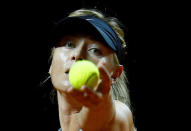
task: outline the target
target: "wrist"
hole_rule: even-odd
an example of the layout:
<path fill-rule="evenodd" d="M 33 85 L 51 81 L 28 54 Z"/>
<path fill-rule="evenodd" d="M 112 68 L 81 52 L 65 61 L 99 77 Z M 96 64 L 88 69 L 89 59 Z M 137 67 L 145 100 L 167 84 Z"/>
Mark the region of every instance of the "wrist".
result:
<path fill-rule="evenodd" d="M 113 119 L 115 115 L 115 107 L 114 102 L 111 97 L 112 96 L 108 96 L 107 100 L 106 100 L 102 103 L 96 107 L 92 108 L 84 107 L 82 109 L 78 115 L 78 119 L 80 127 L 84 130 L 87 131 L 94 129 L 97 131 L 98 130 L 104 129 Z"/>

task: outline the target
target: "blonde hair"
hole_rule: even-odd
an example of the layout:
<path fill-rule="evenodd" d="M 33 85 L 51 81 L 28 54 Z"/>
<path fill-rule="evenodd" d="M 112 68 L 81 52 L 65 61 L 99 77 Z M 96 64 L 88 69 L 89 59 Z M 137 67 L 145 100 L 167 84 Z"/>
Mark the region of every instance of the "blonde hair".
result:
<path fill-rule="evenodd" d="M 88 15 L 95 16 L 101 19 L 110 25 L 114 30 L 122 42 L 122 48 L 126 48 L 126 43 L 124 37 L 124 32 L 120 27 L 121 23 L 116 19 L 118 18 L 111 17 L 107 17 L 102 13 L 99 11 L 95 9 L 80 9 L 70 13 L 68 16 L 68 17 L 81 16 L 86 16 Z M 128 83 L 125 71 L 123 70 L 122 74 L 121 75 L 112 87 L 111 90 L 111 94 L 113 99 L 118 100 L 124 103 L 129 107 L 130 107 L 130 101 L 129 92 L 127 87 L 127 83 Z M 117 64 L 119 64 L 119 62 L 117 57 L 115 54 L 114 58 L 114 62 Z"/>

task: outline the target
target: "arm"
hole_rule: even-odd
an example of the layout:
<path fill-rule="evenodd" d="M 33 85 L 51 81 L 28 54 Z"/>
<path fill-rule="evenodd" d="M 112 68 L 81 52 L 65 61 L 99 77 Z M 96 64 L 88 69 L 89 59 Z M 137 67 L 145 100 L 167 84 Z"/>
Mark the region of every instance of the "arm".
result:
<path fill-rule="evenodd" d="M 86 87 L 81 87 L 82 91 L 78 91 L 73 89 L 74 88 L 69 88 L 67 91 L 62 94 L 58 95 L 59 107 L 59 111 L 60 119 L 62 130 L 73 131 L 77 130 L 81 128 L 85 131 L 103 131 L 101 130 L 108 131 L 113 131 L 117 130 L 122 131 L 133 131 L 129 129 L 133 127 L 132 117 L 131 113 L 129 109 L 126 105 L 119 102 L 113 101 L 109 92 L 110 90 L 111 81 L 109 75 L 107 71 L 104 67 L 100 67 L 101 77 L 102 82 L 99 84 L 99 88 L 95 91 L 93 91 Z M 61 99 L 64 95 L 69 97 L 63 97 L 65 98 Z"/>
<path fill-rule="evenodd" d="M 88 131 L 90 130 L 93 131 L 93 130 L 98 131 L 105 127 L 113 118 L 115 113 L 115 110 L 114 103 L 109 92 L 110 92 L 110 88 L 111 82 L 109 75 L 107 71 L 104 67 L 100 67 L 99 69 L 100 71 L 102 83 L 101 81 L 98 88 L 96 91 L 93 91 L 86 87 L 85 86 L 80 89 L 83 91 L 78 91 L 71 88 L 68 92 L 71 95 L 80 103 L 84 106 L 82 107 L 81 111 L 78 114 L 76 118 L 73 118 L 78 120 L 78 124 L 83 130 Z M 75 125 L 77 123 L 75 123 L 71 125 Z"/>

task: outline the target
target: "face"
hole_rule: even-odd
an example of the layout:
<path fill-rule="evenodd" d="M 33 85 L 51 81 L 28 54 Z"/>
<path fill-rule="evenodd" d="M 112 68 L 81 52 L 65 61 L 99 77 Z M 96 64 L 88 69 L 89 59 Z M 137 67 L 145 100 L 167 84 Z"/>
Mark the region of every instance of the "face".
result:
<path fill-rule="evenodd" d="M 67 35 L 62 38 L 59 42 L 58 47 L 55 48 L 53 55 L 52 64 L 51 63 L 50 73 L 52 81 L 54 87 L 60 90 L 62 90 L 65 88 L 70 86 L 70 84 L 68 78 L 68 74 L 69 70 L 74 63 L 78 60 L 84 59 L 89 60 L 96 64 L 100 63 L 107 68 L 109 73 L 112 75 L 114 68 L 115 70 L 114 57 L 114 52 L 109 48 L 105 46 L 102 42 L 97 40 L 91 36 L 83 34 L 77 34 L 75 35 Z"/>

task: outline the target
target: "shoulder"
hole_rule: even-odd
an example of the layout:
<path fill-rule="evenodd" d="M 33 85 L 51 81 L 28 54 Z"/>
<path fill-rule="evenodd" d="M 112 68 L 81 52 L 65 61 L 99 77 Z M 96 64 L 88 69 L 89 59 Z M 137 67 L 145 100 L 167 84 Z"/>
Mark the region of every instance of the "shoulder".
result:
<path fill-rule="evenodd" d="M 132 113 L 129 107 L 125 104 L 117 100 L 115 100 L 115 106 L 117 115 L 121 115 L 119 116 L 125 118 L 123 119 L 128 119 L 132 118 Z"/>
<path fill-rule="evenodd" d="M 134 126 L 133 125 L 133 116 L 131 111 L 129 107 L 125 104 L 117 100 L 115 100 L 116 115 L 116 119 L 120 124 L 121 126 L 130 131 L 133 131 Z"/>

